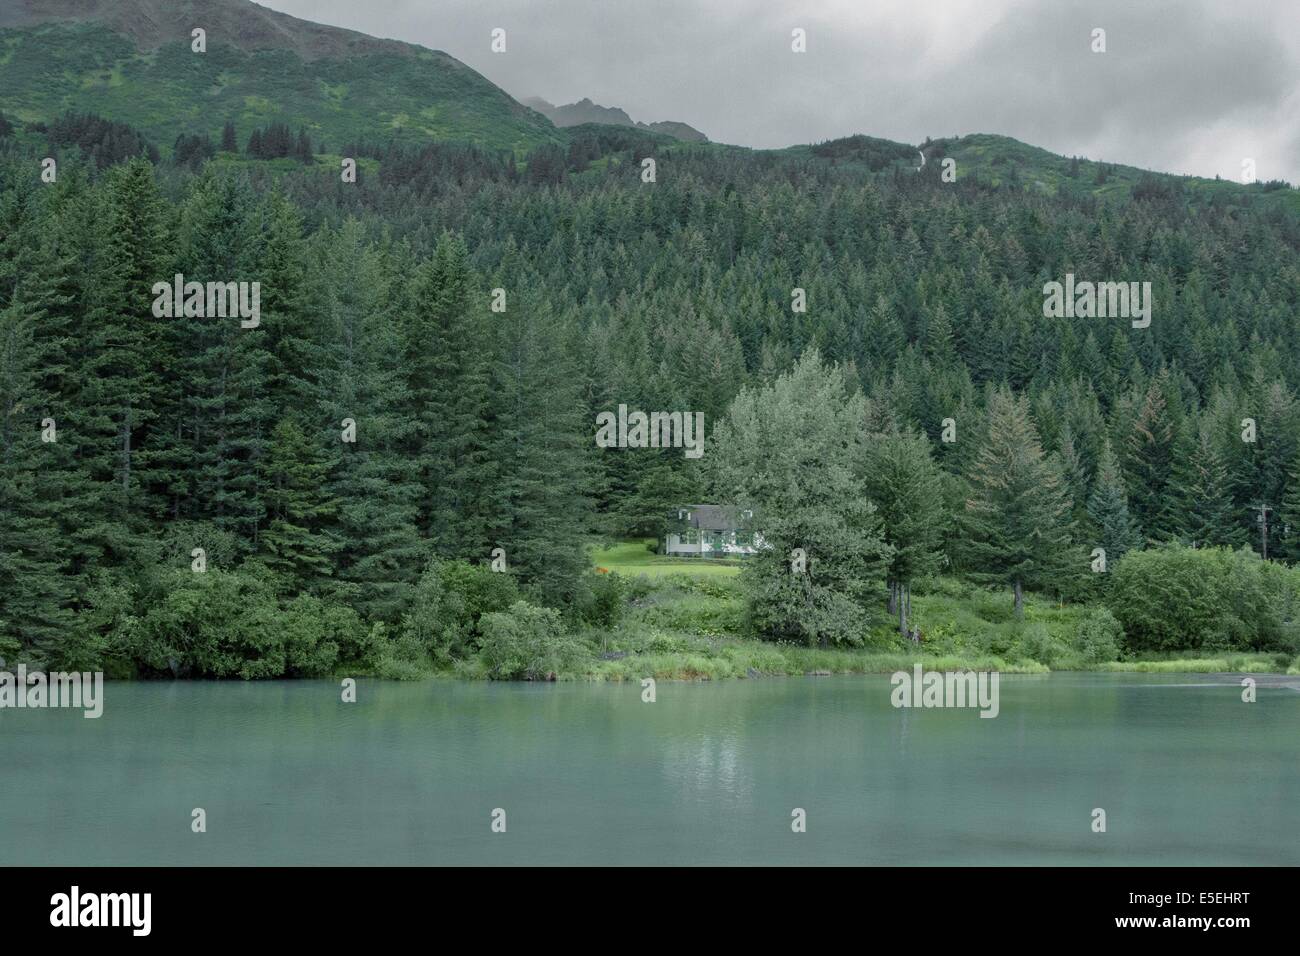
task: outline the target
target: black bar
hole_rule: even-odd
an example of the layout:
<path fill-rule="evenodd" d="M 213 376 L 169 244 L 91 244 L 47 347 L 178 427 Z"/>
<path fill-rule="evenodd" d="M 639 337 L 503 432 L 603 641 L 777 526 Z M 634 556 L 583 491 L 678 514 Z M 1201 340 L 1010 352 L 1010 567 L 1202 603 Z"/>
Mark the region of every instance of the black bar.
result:
<path fill-rule="evenodd" d="M 266 940 L 341 942 L 363 935 L 372 940 L 424 930 L 498 932 L 511 928 L 560 939 L 602 928 L 642 932 L 661 940 L 689 930 L 692 937 L 720 932 L 724 938 L 762 937 L 771 919 L 788 928 L 862 933 L 867 940 L 895 938 L 917 944 L 946 940 L 993 946 L 1040 932 L 1043 946 L 1099 937 L 1149 942 L 1209 940 L 1229 946 L 1238 941 L 1281 939 L 1295 931 L 1294 869 L 1199 868 L 953 868 L 841 869 L 809 884 L 731 869 L 721 872 L 680 868 L 671 874 L 575 867 L 564 874 L 541 874 L 522 869 L 488 873 L 457 873 L 415 868 L 37 868 L 0 870 L 6 943 L 37 936 L 54 941 L 75 932 L 79 942 L 146 939 L 204 944 Z M 89 894 L 150 894 L 148 936 L 136 936 L 129 917 L 143 912 L 123 910 L 122 927 L 51 926 L 57 893 L 70 897 L 75 885 L 83 904 Z"/>

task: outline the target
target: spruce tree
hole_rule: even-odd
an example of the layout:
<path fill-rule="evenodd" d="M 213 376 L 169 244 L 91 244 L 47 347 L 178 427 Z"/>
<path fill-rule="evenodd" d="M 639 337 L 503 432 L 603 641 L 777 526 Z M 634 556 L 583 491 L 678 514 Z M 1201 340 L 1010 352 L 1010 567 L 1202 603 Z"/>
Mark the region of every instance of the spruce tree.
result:
<path fill-rule="evenodd" d="M 1015 613 L 1022 614 L 1024 587 L 1061 590 L 1065 578 L 1078 573 L 1084 562 L 1071 543 L 1071 505 L 1058 462 L 1044 455 L 1025 397 L 1015 397 L 1005 386 L 989 394 L 987 429 L 968 476 L 971 487 L 965 514 L 971 577 L 977 581 L 1008 586 L 1013 589 Z"/>
<path fill-rule="evenodd" d="M 262 465 L 275 421 L 275 410 L 268 388 L 273 366 L 265 320 L 256 328 L 242 328 L 239 318 L 181 318 L 171 320 L 170 328 L 179 359 L 179 412 L 172 427 L 185 462 L 183 487 L 174 492 L 173 512 L 176 517 L 212 522 L 220 530 L 236 535 L 246 553 L 256 549 L 266 514 Z M 181 246 L 186 281 L 251 281 L 256 244 L 256 221 L 247 184 L 227 176 L 204 174 L 195 185 L 184 207 Z"/>
<path fill-rule="evenodd" d="M 944 533 L 947 529 L 947 515 L 943 498 L 940 469 L 932 458 L 929 440 L 922 434 L 893 433 L 867 435 L 862 466 L 865 494 L 875 505 L 882 522 L 884 541 L 893 549 L 886 572 L 890 593 L 890 608 L 897 614 L 899 634 L 907 634 L 911 583 L 915 578 L 936 572 L 941 564 Z"/>
<path fill-rule="evenodd" d="M 261 536 L 259 562 L 286 576 L 291 591 L 318 588 L 333 572 L 335 554 L 342 544 L 324 527 L 337 511 L 337 503 L 323 495 L 328 466 L 295 421 L 283 420 L 273 430 L 264 469 L 268 483 L 264 495 L 267 506 L 267 525 Z"/>
<path fill-rule="evenodd" d="M 277 410 L 293 417 L 305 426 L 304 416 L 319 402 L 318 372 L 321 362 L 318 335 L 320 306 L 314 285 L 307 282 L 307 261 L 301 213 L 281 192 L 275 192 L 261 209 L 263 232 L 258 250 L 255 275 L 261 284 L 260 306 L 262 329 L 270 359 L 265 389 L 267 397 Z"/>
<path fill-rule="evenodd" d="M 418 461 L 407 455 L 414 427 L 407 413 L 409 401 L 404 372 L 392 358 L 401 354 L 402 336 L 397 322 L 400 306 L 391 293 L 403 283 L 389 272 L 381 253 L 365 246 L 361 224 L 352 219 L 327 241 L 317 279 L 328 292 L 323 318 L 322 383 L 319 420 L 313 433 L 333 451 L 327 493 L 338 505 L 331 528 L 342 545 L 337 557 L 336 589 L 340 597 L 369 618 L 396 623 L 409 602 L 425 556 L 416 523 L 420 490 Z M 343 441 L 346 419 L 355 425 L 354 441 Z"/>
<path fill-rule="evenodd" d="M 438 241 L 433 257 L 417 267 L 406 325 L 406 356 L 412 417 L 418 426 L 416 455 L 422 466 L 421 530 L 441 556 L 456 558 L 477 558 L 487 553 L 489 518 L 484 497 L 491 479 L 489 381 L 491 354 L 484 346 L 490 340 L 487 302 L 469 267 L 467 249 L 462 238 L 445 233 Z M 492 317 L 508 329 L 533 322 L 521 314 L 520 296 L 507 289 L 507 311 Z"/>
<path fill-rule="evenodd" d="M 61 521 L 71 464 L 67 431 L 62 446 L 58 442 L 59 421 L 50 414 L 55 403 L 39 388 L 44 364 L 55 357 L 42 347 L 35 328 L 40 314 L 29 311 L 20 298 L 0 310 L 0 656 L 12 664 L 15 658 L 40 661 L 57 654 L 59 643 L 72 628 L 75 581 L 69 575 L 73 549 L 66 546 Z"/>
<path fill-rule="evenodd" d="M 1087 513 L 1096 531 L 1098 546 L 1104 549 L 1108 566 L 1117 563 L 1127 551 L 1142 547 L 1144 540 L 1138 527 L 1129 513 L 1127 495 L 1118 461 L 1108 439 L 1104 441 L 1093 489 L 1087 504 Z"/>
<path fill-rule="evenodd" d="M 170 274 L 163 204 L 149 163 L 137 158 L 111 170 L 90 234 L 95 252 L 86 270 L 81 325 L 73 334 L 78 346 L 77 388 L 69 424 L 78 436 L 79 458 L 96 486 L 97 515 L 87 533 L 110 564 L 128 561 L 139 546 L 137 536 L 147 532 L 162 504 L 156 492 L 169 481 L 154 448 L 164 405 L 166 371 L 173 367 L 168 349 L 168 319 L 153 316 L 153 285 Z"/>
<path fill-rule="evenodd" d="M 643 538 L 650 537 L 661 543 L 667 534 L 672 517 L 681 506 L 698 501 L 700 497 L 698 470 L 689 466 L 694 463 L 680 461 L 681 451 L 676 449 L 661 450 L 645 449 L 645 462 L 637 471 L 634 487 L 626 492 L 617 510 L 617 534 L 621 537 Z M 631 461 L 631 456 L 605 455 L 610 458 L 618 457 L 625 461 Z"/>
<path fill-rule="evenodd" d="M 493 338 L 499 342 L 492 383 L 493 462 L 497 470 L 486 486 L 487 543 L 475 560 L 487 560 L 491 549 L 503 548 L 507 564 L 537 601 L 557 606 L 572 603 L 582 592 L 582 574 L 588 566 L 585 546 L 593 528 L 590 492 L 593 472 L 594 426 L 587 420 L 576 362 L 575 331 L 557 319 L 548 302 L 535 303 L 525 300 Z"/>
<path fill-rule="evenodd" d="M 1300 457 L 1298 457 L 1291 470 L 1283 497 L 1279 516 L 1280 521 L 1279 552 L 1291 562 L 1300 562 Z"/>
<path fill-rule="evenodd" d="M 1151 382 L 1141 400 L 1135 421 L 1126 441 L 1124 469 L 1126 486 L 1130 492 L 1132 509 L 1136 519 L 1150 541 L 1166 540 L 1175 528 L 1170 491 L 1173 467 L 1174 444 L 1176 433 L 1164 392 L 1166 377 L 1162 374 Z"/>
<path fill-rule="evenodd" d="M 1229 472 L 1209 422 L 1203 422 L 1197 432 L 1194 443 L 1182 442 L 1171 490 L 1174 497 L 1177 520 L 1176 528 L 1180 538 L 1196 547 L 1226 546 L 1236 548 L 1245 544 L 1247 536 L 1238 508 L 1234 502 Z"/>

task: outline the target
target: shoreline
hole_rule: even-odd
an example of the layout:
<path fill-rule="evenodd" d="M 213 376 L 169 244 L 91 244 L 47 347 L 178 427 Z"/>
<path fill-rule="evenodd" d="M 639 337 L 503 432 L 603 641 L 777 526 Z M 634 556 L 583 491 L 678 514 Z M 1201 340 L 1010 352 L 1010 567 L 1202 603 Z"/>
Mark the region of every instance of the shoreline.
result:
<path fill-rule="evenodd" d="M 1017 662 L 1000 666 L 953 662 L 948 658 L 926 658 L 922 656 L 908 659 L 896 666 L 828 670 L 759 672 L 718 676 L 706 673 L 691 676 L 660 670 L 631 674 L 587 671 L 561 674 L 538 680 L 520 679 L 502 680 L 457 672 L 453 669 L 437 671 L 409 680 L 384 677 L 362 671 L 340 671 L 327 677 L 278 677 L 263 679 L 219 678 L 104 677 L 104 684 L 167 683 L 228 683 L 233 684 L 329 682 L 353 679 L 399 684 L 434 682 L 517 684 L 555 683 L 618 683 L 635 682 L 647 677 L 674 683 L 718 683 L 750 680 L 889 675 L 899 671 L 909 671 L 919 661 L 927 672 L 984 671 L 1010 676 L 1045 676 L 1079 674 L 1158 674 L 1172 676 L 1200 676 L 1289 678 L 1300 676 L 1300 669 L 1294 665 L 1288 670 L 1281 670 L 1262 661 L 1253 661 L 1245 668 L 1223 667 L 1223 660 L 1201 659 L 1119 662 L 1087 667 L 1066 667 L 1053 669 L 1036 662 Z M 944 666 L 930 666 L 927 661 L 940 662 Z"/>
<path fill-rule="evenodd" d="M 887 675 L 912 669 L 918 662 L 928 671 L 983 671 L 1020 676 L 1083 673 L 1123 673 L 1262 676 L 1282 678 L 1300 676 L 1300 661 L 1281 665 L 1273 654 L 1231 654 L 1218 657 L 1184 657 L 1169 659 L 1147 659 L 1053 668 L 1033 660 L 1007 661 L 992 657 L 945 655 L 909 655 L 885 652 L 863 654 L 850 651 L 771 646 L 784 659 L 781 666 L 753 667 L 740 665 L 747 655 L 710 657 L 675 654 L 631 654 L 615 660 L 598 660 L 589 668 L 559 673 L 542 680 L 496 681 L 500 683 L 595 682 L 636 682 L 645 678 L 676 682 L 701 682 L 809 677 Z M 490 679 L 468 663 L 432 673 L 426 679 L 472 682 Z M 797 666 L 804 657 L 811 658 L 820 666 Z"/>

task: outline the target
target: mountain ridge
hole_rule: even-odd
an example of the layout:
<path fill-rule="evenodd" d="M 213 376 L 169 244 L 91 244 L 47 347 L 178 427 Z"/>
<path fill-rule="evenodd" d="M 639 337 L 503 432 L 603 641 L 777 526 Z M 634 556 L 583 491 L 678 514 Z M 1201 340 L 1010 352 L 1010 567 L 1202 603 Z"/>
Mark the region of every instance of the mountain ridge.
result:
<path fill-rule="evenodd" d="M 14 0 L 0 10 L 0 28 L 27 28 L 43 24 L 101 22 L 117 33 L 129 36 L 143 53 L 171 42 L 190 42 L 192 29 L 201 27 L 210 34 L 220 32 L 223 42 L 229 42 L 246 51 L 289 48 L 305 59 L 378 52 L 415 55 L 423 46 L 313 22 L 285 14 L 246 0 L 54 0 Z"/>
<path fill-rule="evenodd" d="M 299 20 L 242 0 L 25 0 L 18 0 L 0 13 L 0 110 L 22 120 L 48 122 L 69 109 L 94 111 L 137 128 L 167 148 L 180 134 L 216 133 L 227 119 L 234 121 L 241 138 L 274 121 L 307 128 L 314 140 L 337 148 L 347 142 L 404 139 L 460 140 L 521 153 L 545 143 L 564 143 L 565 137 L 546 118 L 525 107 L 467 65 L 444 52 Z M 191 50 L 191 29 L 205 29 L 206 52 Z"/>
<path fill-rule="evenodd" d="M 685 123 L 677 121 L 661 121 L 650 123 L 634 121 L 627 112 L 618 107 L 606 107 L 595 103 L 588 97 L 574 103 L 558 106 L 540 97 L 533 96 L 520 100 L 523 104 L 541 113 L 558 127 L 567 128 L 590 123 L 631 127 L 660 133 L 685 142 L 710 142 L 705 134 Z"/>

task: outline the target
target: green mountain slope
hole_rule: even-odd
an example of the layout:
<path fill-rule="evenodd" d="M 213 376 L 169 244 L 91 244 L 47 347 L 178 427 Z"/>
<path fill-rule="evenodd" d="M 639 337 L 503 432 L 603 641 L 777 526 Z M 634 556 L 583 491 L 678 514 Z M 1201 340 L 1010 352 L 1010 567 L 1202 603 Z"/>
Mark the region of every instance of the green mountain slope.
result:
<path fill-rule="evenodd" d="M 937 139 L 915 146 L 859 134 L 825 142 L 771 151 L 778 157 L 803 161 L 822 161 L 839 170 L 857 175 L 942 177 L 945 159 L 955 160 L 955 182 L 976 183 L 985 188 L 1012 190 L 1049 197 L 1119 201 L 1131 199 L 1162 199 L 1194 205 L 1214 204 L 1286 209 L 1300 214 L 1300 191 L 1282 182 L 1243 184 L 1233 181 L 1150 171 L 1131 166 L 1064 156 L 1001 135 L 983 134 Z"/>
<path fill-rule="evenodd" d="M 233 118 L 242 141 L 252 129 L 276 121 L 306 127 L 314 140 L 333 148 L 357 139 L 458 140 L 521 152 L 545 142 L 564 143 L 564 137 L 546 118 L 520 104 L 476 72 L 445 53 L 298 20 L 241 0 L 20 0 L 0 8 L 0 111 L 26 121 L 46 121 L 68 110 L 93 111 L 140 129 L 165 149 L 182 133 L 219 133 L 224 120 Z M 206 31 L 207 53 L 191 52 L 191 31 L 198 26 Z"/>
<path fill-rule="evenodd" d="M 955 159 L 957 178 L 969 177 L 992 186 L 1005 186 L 1048 195 L 1090 196 L 1109 199 L 1125 199 L 1137 196 L 1166 196 L 1192 202 L 1208 202 L 1277 204 L 1300 212 L 1300 193 L 1280 182 L 1245 185 L 1227 180 L 1153 172 L 1135 167 L 1059 155 L 1005 136 L 989 134 L 976 134 L 928 141 L 920 147 L 927 160 L 927 173 L 937 174 L 945 157 Z"/>

